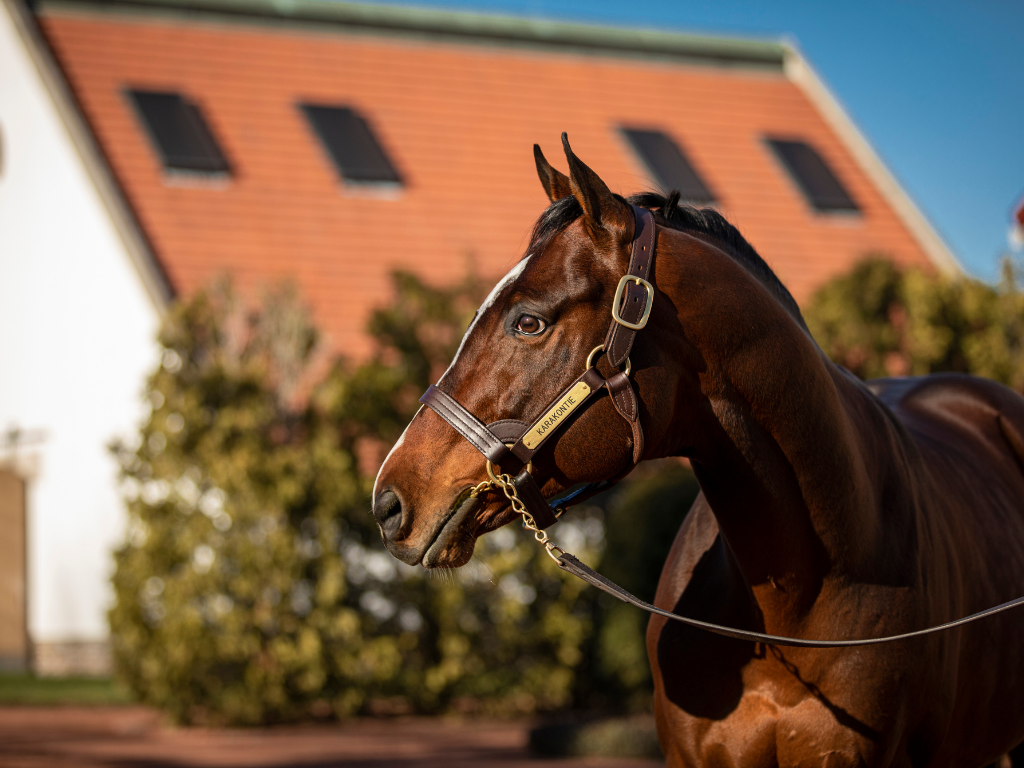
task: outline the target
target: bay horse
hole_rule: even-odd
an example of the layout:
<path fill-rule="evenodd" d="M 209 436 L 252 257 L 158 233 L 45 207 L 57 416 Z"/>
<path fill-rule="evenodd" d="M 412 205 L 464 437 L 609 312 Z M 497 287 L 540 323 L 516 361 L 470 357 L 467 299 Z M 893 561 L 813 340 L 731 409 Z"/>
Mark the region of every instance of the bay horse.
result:
<path fill-rule="evenodd" d="M 600 346 L 638 222 L 631 207 L 652 212 L 656 228 L 650 317 L 629 353 L 642 441 L 605 390 L 565 418 L 529 468 L 544 497 L 551 498 L 576 485 L 623 478 L 639 461 L 671 456 L 688 457 L 702 490 L 675 539 L 655 597 L 657 607 L 714 623 L 797 638 L 867 638 L 912 631 L 958 618 L 1018 596 L 1024 585 L 1024 398 L 994 382 L 959 374 L 862 382 L 827 358 L 813 340 L 792 297 L 757 253 L 719 213 L 678 205 L 678 194 L 619 197 L 573 153 L 563 133 L 569 176 L 554 169 L 535 146 L 539 177 L 552 203 L 537 222 L 526 254 L 485 299 L 436 389 L 487 423 L 539 417 L 582 369 L 590 350 Z M 914 766 L 980 768 L 1009 753 L 1016 767 L 1024 764 L 1024 616 L 1016 610 L 927 637 L 856 648 L 789 648 L 725 638 L 653 616 L 646 639 L 655 683 L 655 714 L 661 745 L 670 766 Z M 373 511 L 388 550 L 404 563 L 456 568 L 470 560 L 477 538 L 520 517 L 500 492 L 473 492 L 485 475 L 484 458 L 433 408 L 421 408 L 387 457 L 375 482 Z"/>

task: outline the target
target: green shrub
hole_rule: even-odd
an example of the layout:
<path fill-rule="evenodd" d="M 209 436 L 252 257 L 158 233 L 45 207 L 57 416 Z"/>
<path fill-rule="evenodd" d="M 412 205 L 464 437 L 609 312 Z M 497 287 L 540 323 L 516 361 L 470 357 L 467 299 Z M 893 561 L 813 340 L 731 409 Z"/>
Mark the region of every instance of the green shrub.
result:
<path fill-rule="evenodd" d="M 316 333 L 292 294 L 278 293 L 260 310 L 249 312 L 223 282 L 173 310 L 161 331 L 162 362 L 147 384 L 151 412 L 135 446 L 116 445 L 130 517 L 128 543 L 117 552 L 114 582 L 117 602 L 110 615 L 118 671 L 142 700 L 164 708 L 176 719 L 249 723 L 294 717 L 327 693 L 327 704 L 344 711 L 354 707 L 344 688 L 326 684 L 331 676 L 363 684 L 391 677 L 399 652 L 396 642 L 374 639 L 372 623 L 355 608 L 339 546 L 349 530 L 345 511 L 361 503 L 364 493 L 350 446 L 337 439 L 312 403 L 301 405 L 301 386 L 314 361 Z"/>
<path fill-rule="evenodd" d="M 562 573 L 524 531 L 513 526 L 483 538 L 470 566 L 440 575 L 401 564 L 384 551 L 369 509 L 371 455 L 390 445 L 416 409 L 418 395 L 445 367 L 482 291 L 473 280 L 447 290 L 429 289 L 408 275 L 397 276 L 394 308 L 376 313 L 370 327 L 381 351 L 374 360 L 355 368 L 323 358 L 311 320 L 293 292 L 279 289 L 254 308 L 244 305 L 225 282 L 199 292 L 173 309 L 161 330 L 162 361 L 147 383 L 148 416 L 133 444 L 115 444 L 130 521 L 127 541 L 115 556 L 115 605 L 109 614 L 118 673 L 140 700 L 160 707 L 178 721 L 249 724 L 364 713 L 433 712 L 449 709 L 510 714 L 569 706 L 579 696 L 581 670 L 591 670 L 596 596 L 584 584 Z M 600 510 L 594 506 L 558 526 L 581 556 L 594 560 L 601 543 Z"/>
<path fill-rule="evenodd" d="M 443 372 L 484 290 L 474 279 L 446 289 L 429 288 L 407 273 L 395 277 L 396 302 L 373 315 L 369 328 L 379 352 L 359 367 L 326 359 L 310 318 L 293 292 L 277 290 L 254 308 L 243 305 L 226 283 L 217 284 L 174 307 L 161 330 L 162 360 L 146 387 L 151 411 L 134 442 L 115 446 L 130 514 L 128 540 L 116 554 L 115 603 L 110 619 L 119 674 L 140 700 L 159 706 L 179 721 L 247 724 L 366 713 L 469 711 L 510 714 L 570 707 L 638 712 L 650 705 L 651 681 L 644 645 L 647 616 L 562 574 L 525 532 L 513 525 L 483 538 L 470 565 L 455 572 L 430 573 L 398 563 L 383 548 L 368 508 L 373 468 L 416 410 L 418 395 Z M 824 351 L 861 377 L 954 370 L 983 375 L 1024 388 L 1024 299 L 1010 278 L 998 290 L 970 280 L 951 280 L 872 259 L 820 289 L 804 311 L 808 324 Z M 698 490 L 692 472 L 668 460 L 642 468 L 618 488 L 568 513 L 554 530 L 555 540 L 637 594 L 650 600 L 673 537 Z"/>
<path fill-rule="evenodd" d="M 825 353 L 863 379 L 897 375 L 918 375 L 942 371 L 970 373 L 999 381 L 1021 391 L 1024 387 L 1024 295 L 1017 287 L 1011 263 L 1005 263 L 1003 284 L 997 288 L 969 278 L 951 278 L 916 269 L 903 270 L 884 258 L 868 258 L 846 275 L 834 279 L 815 293 L 804 312 L 808 326 Z"/>

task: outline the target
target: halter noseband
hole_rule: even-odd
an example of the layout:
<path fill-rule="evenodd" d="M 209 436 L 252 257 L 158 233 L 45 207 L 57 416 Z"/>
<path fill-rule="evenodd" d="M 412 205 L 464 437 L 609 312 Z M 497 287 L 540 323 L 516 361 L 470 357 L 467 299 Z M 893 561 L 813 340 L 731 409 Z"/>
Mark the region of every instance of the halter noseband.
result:
<path fill-rule="evenodd" d="M 532 519 L 534 529 L 540 531 L 555 523 L 563 510 L 609 485 L 610 481 L 589 484 L 549 506 L 532 474 L 532 459 L 543 444 L 567 422 L 570 415 L 589 401 L 603 388 L 607 388 L 616 411 L 630 424 L 633 435 L 633 465 L 638 464 L 643 455 L 644 441 L 636 395 L 629 379 L 631 368 L 629 357 L 636 335 L 648 322 L 655 294 L 652 267 L 657 235 L 653 213 L 632 205 L 635 223 L 628 271 L 619 281 L 611 311 L 612 319 L 604 343 L 590 351 L 584 372 L 543 409 L 540 416 L 530 423 L 514 419 L 503 419 L 486 425 L 452 397 L 432 384 L 420 399 L 459 433 L 487 459 L 487 470 L 492 482 L 499 483 L 492 467 L 522 466 L 521 472 L 508 482 Z M 592 365 L 595 358 L 602 350 L 615 368 L 626 365 L 625 369 L 607 379 Z"/>

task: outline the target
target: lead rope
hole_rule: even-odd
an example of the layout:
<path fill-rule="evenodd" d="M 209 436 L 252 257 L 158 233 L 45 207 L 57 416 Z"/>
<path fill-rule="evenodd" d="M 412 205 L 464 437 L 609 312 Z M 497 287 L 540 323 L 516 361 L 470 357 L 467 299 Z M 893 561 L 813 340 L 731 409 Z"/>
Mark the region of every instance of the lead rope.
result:
<path fill-rule="evenodd" d="M 817 640 L 794 638 L 732 628 L 679 615 L 659 608 L 642 600 L 595 571 L 571 554 L 566 552 L 552 542 L 544 530 L 539 529 L 518 495 L 510 475 L 498 474 L 493 481 L 483 481 L 471 490 L 471 498 L 496 487 L 501 489 L 515 511 L 523 517 L 523 527 L 533 532 L 535 540 L 543 546 L 548 555 L 564 570 L 621 601 L 651 613 L 717 634 L 735 639 L 785 647 L 829 648 L 866 646 L 903 640 L 944 631 L 1023 605 L 1024 596 L 974 614 L 934 627 L 895 635 L 859 640 Z M 558 509 L 556 513 L 559 517 L 565 509 Z"/>
<path fill-rule="evenodd" d="M 912 638 L 948 630 L 1024 604 L 1024 596 L 980 612 L 938 626 L 896 635 L 860 640 L 809 640 L 736 629 L 678 615 L 661 609 L 638 598 L 593 570 L 574 556 L 553 543 L 545 530 L 540 530 L 519 496 L 509 474 L 496 474 L 493 480 L 486 480 L 471 489 L 470 496 L 474 498 L 496 488 L 502 491 L 516 513 L 521 514 L 523 527 L 533 532 L 535 540 L 543 546 L 547 554 L 564 570 L 625 603 L 631 604 L 648 612 L 698 628 L 735 639 L 786 647 L 808 647 L 821 648 L 852 647 L 879 644 Z M 560 516 L 564 509 L 558 509 L 555 515 Z"/>

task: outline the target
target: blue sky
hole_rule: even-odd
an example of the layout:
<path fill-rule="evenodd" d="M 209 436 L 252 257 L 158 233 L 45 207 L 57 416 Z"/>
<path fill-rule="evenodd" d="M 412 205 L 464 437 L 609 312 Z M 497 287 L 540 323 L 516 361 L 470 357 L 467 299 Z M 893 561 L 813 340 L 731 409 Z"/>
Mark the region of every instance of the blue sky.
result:
<path fill-rule="evenodd" d="M 418 5 L 630 26 L 795 40 L 892 171 L 972 275 L 995 281 L 999 257 L 1008 250 L 1006 237 L 1012 208 L 1024 193 L 1024 3 L 1005 0 L 979 0 L 971 3 L 862 0 L 858 2 L 757 2 L 753 0 L 686 1 L 648 0 L 642 4 L 607 0 L 451 0 L 447 2 L 422 2 Z"/>

